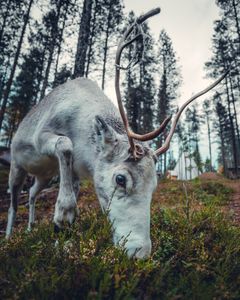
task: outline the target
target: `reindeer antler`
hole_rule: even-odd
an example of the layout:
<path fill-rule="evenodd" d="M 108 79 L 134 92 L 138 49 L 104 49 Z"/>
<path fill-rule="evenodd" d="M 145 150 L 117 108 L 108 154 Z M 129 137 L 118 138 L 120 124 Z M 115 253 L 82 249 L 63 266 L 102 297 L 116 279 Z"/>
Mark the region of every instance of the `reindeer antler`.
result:
<path fill-rule="evenodd" d="M 123 106 L 121 98 L 120 87 L 120 69 L 125 69 L 120 66 L 121 55 L 123 50 L 129 45 L 135 41 L 139 38 L 143 36 L 143 32 L 141 26 L 141 24 L 149 18 L 161 12 L 159 7 L 150 11 L 136 19 L 134 23 L 125 31 L 122 38 L 119 43 L 117 50 L 115 62 L 116 71 L 115 74 L 115 88 L 118 105 L 121 116 L 125 127 L 129 142 L 130 146 L 130 150 L 132 154 L 135 159 L 140 158 L 143 154 L 143 149 L 137 144 L 135 144 L 133 139 L 141 141 L 147 141 L 157 137 L 161 133 L 162 133 L 171 119 L 171 116 L 166 118 L 160 126 L 159 128 L 149 133 L 141 135 L 135 133 L 130 130 L 128 121 Z M 169 148 L 171 140 L 177 125 L 177 123 L 183 111 L 190 103 L 196 99 L 209 91 L 213 88 L 222 80 L 226 77 L 229 72 L 228 71 L 212 84 L 205 89 L 195 95 L 182 105 L 175 117 L 173 123 L 172 127 L 163 145 L 155 151 L 156 156 L 166 152 Z M 135 33 L 133 37 L 130 36 L 134 29 L 136 29 Z"/>
<path fill-rule="evenodd" d="M 212 89 L 222 81 L 227 75 L 230 71 L 230 69 L 218 79 L 206 88 L 193 96 L 181 106 L 174 119 L 173 122 L 172 126 L 168 135 L 164 143 L 160 148 L 155 151 L 155 155 L 157 155 L 157 156 L 166 152 L 169 148 L 171 140 L 177 125 L 177 123 L 182 113 L 187 106 L 193 101 L 199 97 L 203 95 Z"/>
<path fill-rule="evenodd" d="M 140 158 L 143 154 L 142 149 L 135 144 L 133 140 L 134 139 L 142 141 L 147 141 L 152 139 L 158 136 L 162 132 L 163 132 L 172 117 L 167 117 L 163 122 L 159 128 L 149 133 L 142 135 L 134 133 L 130 130 L 128 121 L 123 106 L 121 98 L 120 87 L 120 69 L 123 69 L 120 65 L 121 55 L 123 50 L 129 45 L 135 41 L 143 35 L 142 28 L 141 30 L 141 25 L 144 21 L 153 16 L 160 13 L 160 8 L 156 8 L 137 18 L 135 22 L 127 29 L 119 43 L 116 55 L 115 66 L 116 66 L 115 83 L 115 87 L 118 104 L 119 110 L 125 127 L 129 142 L 131 151 L 134 158 Z M 134 36 L 130 37 L 131 34 L 136 27 L 136 32 Z"/>

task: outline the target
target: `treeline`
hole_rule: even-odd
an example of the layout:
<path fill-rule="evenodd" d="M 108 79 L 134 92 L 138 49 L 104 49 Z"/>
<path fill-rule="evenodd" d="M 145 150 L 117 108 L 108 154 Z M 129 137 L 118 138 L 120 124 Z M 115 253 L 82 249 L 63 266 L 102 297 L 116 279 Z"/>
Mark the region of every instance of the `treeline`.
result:
<path fill-rule="evenodd" d="M 0 11 L 0 122 L 1 141 L 5 146 L 10 146 L 12 138 L 19 124 L 31 107 L 40 101 L 49 90 L 69 79 L 81 76 L 88 77 L 98 81 L 99 86 L 104 90 L 108 79 L 114 76 L 114 59 L 117 43 L 126 26 L 136 20 L 133 11 L 126 16 L 123 11 L 124 5 L 123 0 L 9 0 L 1 2 Z M 205 119 L 208 129 L 209 150 L 210 154 L 205 166 L 211 171 L 213 167 L 211 151 L 211 146 L 216 136 L 220 144 L 219 161 L 224 165 L 226 170 L 233 165 L 237 167 L 239 152 L 239 132 L 236 103 L 239 96 L 239 74 L 236 60 L 239 43 L 239 4 L 232 1 L 216 1 L 222 11 L 222 20 L 216 22 L 215 27 L 214 46 L 214 57 L 206 66 L 209 75 L 213 78 L 217 77 L 225 71 L 230 65 L 234 67 L 224 83 L 218 88 L 215 97 L 204 102 L 204 109 L 200 110 L 195 106 L 188 110 L 184 121 L 178 127 L 177 141 L 179 152 L 184 151 L 192 155 L 201 169 L 204 164 L 201 159 L 199 148 L 201 122 Z M 181 77 L 178 60 L 170 38 L 165 30 L 161 30 L 158 41 L 153 40 L 148 24 L 143 25 L 144 36 L 135 43 L 130 45 L 123 55 L 123 66 L 127 67 L 122 88 L 125 105 L 132 129 L 139 133 L 147 132 L 158 126 L 167 116 L 176 112 L 177 108 L 176 104 L 181 83 Z M 160 157 L 158 168 L 163 173 L 170 167 L 174 166 L 175 161 L 171 152 Z M 166 137 L 164 133 L 155 143 L 154 147 L 161 147 Z M 132 66 L 136 60 L 140 60 L 138 64 Z"/>
<path fill-rule="evenodd" d="M 40 101 L 49 90 L 71 78 L 82 76 L 94 78 L 104 90 L 107 79 L 114 75 L 114 59 L 117 43 L 126 26 L 132 23 L 136 18 L 133 12 L 128 15 L 123 14 L 123 0 L 44 0 L 40 1 L 30 0 L 9 0 L 0 7 L 1 19 L 1 31 L 0 52 L 1 68 L 0 72 L 1 98 L 0 128 L 5 145 L 10 146 L 13 135 L 19 124 L 31 107 Z M 144 24 L 144 37 L 134 45 L 130 45 L 123 58 L 123 65 L 131 65 L 132 60 L 139 59 L 139 63 L 133 68 L 128 68 L 123 84 L 124 99 L 131 126 L 135 131 L 140 133 L 149 131 L 162 122 L 166 116 L 172 113 L 175 108 L 174 103 L 178 95 L 177 91 L 181 81 L 176 56 L 170 38 L 164 30 L 160 33 L 158 42 L 153 41 L 148 25 Z M 157 142 L 159 147 L 164 142 L 164 136 Z M 165 156 L 163 165 L 167 168 L 167 160 Z"/>
<path fill-rule="evenodd" d="M 119 34 L 122 20 L 122 2 L 118 0 L 86 0 L 82 1 L 72 0 L 45 0 L 41 1 L 31 0 L 7 0 L 0 7 L 1 20 L 0 43 L 0 63 L 1 67 L 0 74 L 1 100 L 0 129 L 4 134 L 6 144 L 10 145 L 13 134 L 20 122 L 32 106 L 41 101 L 47 91 L 70 78 L 81 76 L 87 76 L 96 69 L 102 73 L 101 82 L 103 88 L 106 80 L 107 66 L 111 59 L 109 51 Z M 75 50 L 71 46 L 74 40 L 78 41 Z M 62 59 L 66 64 L 60 64 Z"/>
<path fill-rule="evenodd" d="M 240 2 L 236 0 L 216 0 L 216 4 L 219 8 L 220 12 L 220 19 L 214 22 L 214 33 L 212 39 L 212 57 L 205 64 L 206 75 L 214 80 L 218 78 L 230 69 L 228 76 L 214 89 L 213 96 L 204 100 L 201 106 L 196 104 L 187 109 L 184 122 L 185 126 L 179 123 L 178 130 L 178 145 L 180 145 L 180 151 L 187 152 L 188 156 L 194 160 L 198 167 L 199 171 L 214 171 L 214 163 L 213 159 L 216 158 L 216 153 L 213 154 L 213 144 L 217 142 L 218 148 L 217 158 L 219 166 L 222 166 L 222 171 L 229 177 L 235 178 L 240 176 L 240 145 L 239 124 L 240 106 L 239 108 L 240 96 Z M 205 161 L 202 161 L 201 152 L 198 145 L 203 138 L 204 142 L 208 144 L 208 156 Z"/>
<path fill-rule="evenodd" d="M 240 108 L 239 110 L 240 94 L 240 2 L 237 0 L 216 0 L 216 3 L 220 9 L 220 19 L 214 22 L 214 32 L 212 40 L 212 50 L 213 54 L 211 58 L 205 65 L 206 71 L 208 76 L 215 79 L 230 69 L 230 73 L 225 79 L 217 88 L 212 98 L 205 101 L 203 110 L 205 114 L 208 127 L 208 135 L 210 142 L 214 139 L 219 143 L 219 154 L 218 158 L 219 162 L 223 167 L 226 175 L 236 174 L 240 175 L 240 143 L 239 122 Z M 210 161 L 212 160 L 211 147 L 210 148 Z"/>

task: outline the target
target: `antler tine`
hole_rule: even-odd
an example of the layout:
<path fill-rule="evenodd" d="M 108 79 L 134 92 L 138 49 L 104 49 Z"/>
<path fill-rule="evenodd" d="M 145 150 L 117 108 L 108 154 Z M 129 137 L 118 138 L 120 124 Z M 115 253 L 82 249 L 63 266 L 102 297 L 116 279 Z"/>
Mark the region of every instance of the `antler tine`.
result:
<path fill-rule="evenodd" d="M 206 88 L 190 98 L 190 99 L 183 104 L 174 118 L 172 127 L 165 141 L 163 146 L 162 146 L 154 152 L 157 156 L 166 152 L 169 148 L 171 140 L 177 125 L 177 123 L 184 109 L 193 101 L 199 97 L 203 95 L 212 89 L 220 83 L 227 75 L 230 71 L 230 68 L 226 73 L 221 76 L 221 77 Z"/>
<path fill-rule="evenodd" d="M 121 39 L 120 44 L 126 40 L 131 33 L 135 25 L 135 23 L 139 25 L 146 21 L 149 18 L 159 13 L 160 13 L 160 8 L 156 8 L 152 10 L 151 10 L 145 14 L 139 17 L 134 21 L 136 22 L 132 24 L 126 31 L 123 36 L 122 41 Z M 127 44 L 121 49 L 123 50 L 128 44 Z"/>
<path fill-rule="evenodd" d="M 155 138 L 163 132 L 170 121 L 172 117 L 173 116 L 168 116 L 170 117 L 165 118 L 163 122 L 158 129 L 155 130 L 146 134 L 141 135 L 139 134 L 133 133 L 135 132 L 130 131 L 130 136 L 135 139 L 141 141 L 147 141 L 151 140 Z"/>
<path fill-rule="evenodd" d="M 120 66 L 121 54 L 124 48 L 126 47 L 137 39 L 141 36 L 141 32 L 136 34 L 132 39 L 128 40 L 126 39 L 129 37 L 133 30 L 136 24 L 137 24 L 138 27 L 140 25 L 149 18 L 159 13 L 161 8 L 157 8 L 150 11 L 136 19 L 136 22 L 128 28 L 119 43 L 117 50 L 115 62 L 116 71 L 115 76 L 115 88 L 118 105 L 119 109 L 127 134 L 130 145 L 131 150 L 135 159 L 142 155 L 141 151 L 138 152 L 139 148 L 140 147 L 135 147 L 134 141 L 129 128 L 129 124 L 123 106 L 121 98 L 120 87 L 120 71 L 121 67 Z"/>

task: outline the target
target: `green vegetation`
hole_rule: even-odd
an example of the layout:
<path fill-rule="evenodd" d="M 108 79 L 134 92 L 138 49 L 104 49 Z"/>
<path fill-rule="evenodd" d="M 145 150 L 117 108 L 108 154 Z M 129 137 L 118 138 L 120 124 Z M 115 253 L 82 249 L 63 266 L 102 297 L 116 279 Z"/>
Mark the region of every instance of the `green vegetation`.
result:
<path fill-rule="evenodd" d="M 7 299 L 181 299 L 240 299 L 240 227 L 234 226 L 230 218 L 221 211 L 232 191 L 220 182 L 197 180 L 184 185 L 180 182 L 172 182 L 166 181 L 162 183 L 154 196 L 152 208 L 152 223 L 151 230 L 153 245 L 152 258 L 145 260 L 128 259 L 124 250 L 113 247 L 111 240 L 111 227 L 106 218 L 93 203 L 95 197 L 92 190 L 92 197 L 81 209 L 81 216 L 71 228 L 67 228 L 56 237 L 53 230 L 53 225 L 49 222 L 41 223 L 35 227 L 31 233 L 26 233 L 24 227 L 16 232 L 10 241 L 0 240 L 0 299 Z M 92 188 L 91 185 L 85 184 L 82 193 L 88 195 Z M 171 205 L 167 205 L 168 200 L 161 202 L 165 190 L 166 199 L 171 199 Z M 55 242 L 58 237 L 58 246 Z"/>

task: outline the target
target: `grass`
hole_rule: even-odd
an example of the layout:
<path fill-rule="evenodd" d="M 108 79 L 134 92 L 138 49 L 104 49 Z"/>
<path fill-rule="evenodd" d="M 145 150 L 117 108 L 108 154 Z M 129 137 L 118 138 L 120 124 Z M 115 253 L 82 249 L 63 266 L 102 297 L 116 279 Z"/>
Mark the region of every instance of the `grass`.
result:
<path fill-rule="evenodd" d="M 7 299 L 240 299 L 240 228 L 233 225 L 232 221 L 221 209 L 229 199 L 232 191 L 222 183 L 196 180 L 184 185 L 180 182 L 164 181 L 155 193 L 152 207 L 151 232 L 153 247 L 152 256 L 146 260 L 136 260 L 127 258 L 125 249 L 117 249 L 112 245 L 111 236 L 111 226 L 97 206 L 92 205 L 95 198 L 91 184 L 85 183 L 83 189 L 84 200 L 87 204 L 81 208 L 81 216 L 71 228 L 67 228 L 56 237 L 52 223 L 45 221 L 37 225 L 31 233 L 26 233 L 24 228 L 16 231 L 12 239 L 6 242 L 3 238 L 0 242 L 0 299 Z M 56 238 L 60 241 L 56 247 Z"/>

